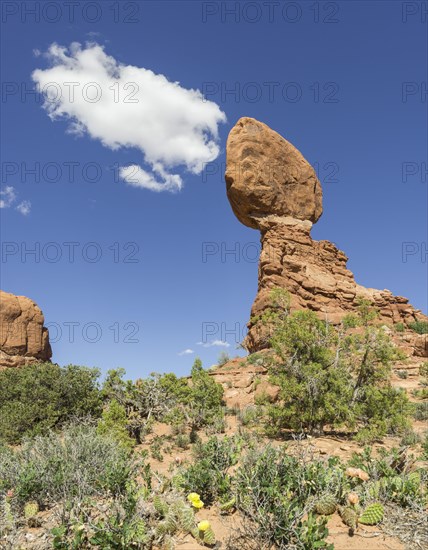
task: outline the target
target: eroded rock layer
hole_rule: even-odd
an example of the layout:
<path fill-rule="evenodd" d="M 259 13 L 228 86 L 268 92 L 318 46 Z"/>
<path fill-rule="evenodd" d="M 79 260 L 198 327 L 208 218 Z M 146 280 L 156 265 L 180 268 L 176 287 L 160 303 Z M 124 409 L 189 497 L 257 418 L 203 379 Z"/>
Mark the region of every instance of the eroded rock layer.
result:
<path fill-rule="evenodd" d="M 42 312 L 35 302 L 26 297 L 13 295 L 0 290 L 0 368 L 9 367 L 18 367 L 38 361 L 49 361 L 52 355 L 49 339 L 48 329 L 44 325 L 44 317 Z"/>
<path fill-rule="evenodd" d="M 312 168 L 297 149 L 263 123 L 247 117 L 239 120 L 230 133 L 227 144 L 226 182 L 228 197 L 238 219 L 246 225 L 260 230 L 262 249 L 259 262 L 258 291 L 251 313 L 251 318 L 258 317 L 267 307 L 271 306 L 270 293 L 272 288 L 279 287 L 287 290 L 291 297 L 291 310 L 310 309 L 336 324 L 348 313 L 355 311 L 360 298 L 367 298 L 379 310 L 380 320 L 387 324 L 402 323 L 406 325 L 417 320 L 427 320 L 426 316 L 409 304 L 406 298 L 393 295 L 390 291 L 367 288 L 357 284 L 352 273 L 347 267 L 347 255 L 329 241 L 314 241 L 310 234 L 312 225 L 322 214 L 322 195 L 321 186 Z M 260 323 L 250 321 L 245 345 L 251 353 L 268 347 L 267 337 Z M 422 337 L 415 347 L 419 354 L 426 355 L 426 338 Z"/>

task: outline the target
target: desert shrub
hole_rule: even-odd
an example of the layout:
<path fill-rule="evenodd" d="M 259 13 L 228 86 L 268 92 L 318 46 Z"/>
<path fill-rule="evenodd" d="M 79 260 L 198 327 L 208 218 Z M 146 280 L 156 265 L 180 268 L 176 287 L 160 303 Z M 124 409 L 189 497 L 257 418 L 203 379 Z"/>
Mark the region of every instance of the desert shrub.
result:
<path fill-rule="evenodd" d="M 400 445 L 405 446 L 413 446 L 417 445 L 420 441 L 420 437 L 419 436 L 414 430 L 410 429 L 406 429 L 402 435 L 400 442 Z"/>
<path fill-rule="evenodd" d="M 73 417 L 93 416 L 98 417 L 101 411 L 101 401 L 97 381 L 100 372 L 95 369 L 70 365 L 66 367 L 61 367 L 55 364 L 45 363 L 26 366 L 16 369 L 6 369 L 0 372 L 0 438 L 11 443 L 18 443 L 23 437 L 44 433 L 48 430 L 62 425 Z"/>
<path fill-rule="evenodd" d="M 237 463 L 240 451 L 240 443 L 237 438 L 230 438 L 226 437 L 222 439 L 216 437 L 212 437 L 205 443 L 198 442 L 193 449 L 194 461 L 191 465 L 180 472 L 181 487 L 188 492 L 195 492 L 199 494 L 204 503 L 209 504 L 220 498 L 228 496 L 231 488 L 231 479 L 227 472 L 230 466 Z"/>
<path fill-rule="evenodd" d="M 95 547 L 104 549 L 125 550 L 131 548 L 142 550 L 150 547 L 151 535 L 145 519 L 141 517 L 141 512 L 137 492 L 128 488 L 123 498 L 115 498 L 108 503 L 106 511 L 100 519 L 96 509 L 87 504 L 82 506 L 78 515 L 65 517 L 63 523 L 52 529 L 52 547 L 56 550 L 63 550 Z"/>
<path fill-rule="evenodd" d="M 401 323 L 396 323 L 394 326 L 395 331 L 401 333 L 405 331 L 405 327 L 404 323 L 400 322 Z"/>
<path fill-rule="evenodd" d="M 118 445 L 114 438 L 97 433 L 96 427 L 86 423 L 72 424 L 65 427 L 61 434 L 52 431 L 46 435 L 24 440 L 19 448 L 14 450 L 4 447 L 0 448 L 0 491 L 12 490 L 16 498 L 23 503 L 32 499 L 45 506 L 64 500 L 82 500 L 87 497 L 97 495 L 117 494 L 123 491 L 133 471 L 133 465 L 128 452 Z"/>
<path fill-rule="evenodd" d="M 397 370 L 396 372 L 397 376 L 401 379 L 407 379 L 408 377 L 408 372 L 405 370 Z"/>
<path fill-rule="evenodd" d="M 162 452 L 163 444 L 163 440 L 160 436 L 156 436 L 153 440 L 150 447 L 150 453 L 152 457 L 160 462 L 163 462 L 164 457 Z"/>
<path fill-rule="evenodd" d="M 428 432 L 425 432 L 425 434 L 421 444 L 422 448 L 422 457 L 424 460 L 428 460 Z"/>
<path fill-rule="evenodd" d="M 244 426 L 253 426 L 258 424 L 260 420 L 262 415 L 261 410 L 259 406 L 248 406 L 238 412 L 238 419 L 240 423 Z"/>
<path fill-rule="evenodd" d="M 331 468 L 320 467 L 318 463 L 306 466 L 280 449 L 269 446 L 264 449 L 249 453 L 244 458 L 236 474 L 236 490 L 237 508 L 257 526 L 256 538 L 260 541 L 260 547 L 300 548 L 308 550 L 314 548 L 333 548 L 325 542 L 328 532 L 325 518 L 316 518 L 311 511 L 311 497 L 321 491 L 327 480 L 326 471 L 331 475 L 332 486 L 340 487 L 340 477 L 335 480 Z M 339 476 L 343 476 L 341 470 L 337 469 Z"/>
<path fill-rule="evenodd" d="M 423 388 L 410 390 L 412 391 L 411 392 L 412 396 L 418 399 L 422 399 L 424 400 L 428 399 L 428 388 L 424 387 Z"/>
<path fill-rule="evenodd" d="M 410 409 L 405 392 L 391 387 L 389 380 L 392 363 L 398 359 L 397 351 L 387 334 L 375 324 L 376 312 L 367 301 L 361 300 L 358 309 L 358 315 L 348 316 L 339 328 L 335 328 L 325 321 L 320 320 L 313 311 L 299 311 L 279 317 L 271 339 L 272 348 L 279 358 L 276 365 L 270 368 L 271 382 L 280 387 L 279 404 L 266 405 L 266 427 L 268 435 L 274 436 L 284 429 L 320 433 L 325 427 L 364 430 L 360 437 L 365 441 L 381 437 L 387 433 L 396 433 L 407 427 Z M 350 332 L 349 327 L 359 329 Z"/>
<path fill-rule="evenodd" d="M 187 425 L 195 429 L 211 424 L 223 415 L 222 406 L 223 389 L 202 367 L 202 362 L 198 358 L 192 367 L 190 385 L 187 378 L 179 378 L 172 373 L 161 375 L 153 372 L 149 378 L 134 381 L 124 380 L 125 371 L 121 369 L 109 371 L 103 386 L 102 393 L 104 400 L 109 401 L 114 399 L 125 409 L 127 418 L 127 431 L 140 444 L 145 434 L 149 432 L 154 421 L 161 421 L 169 423 L 175 426 L 183 426 Z"/>
<path fill-rule="evenodd" d="M 189 435 L 185 434 L 178 434 L 175 438 L 175 445 L 179 448 L 184 450 L 188 449 L 188 448 L 190 444 L 190 439 Z"/>
<path fill-rule="evenodd" d="M 216 418 L 223 415 L 222 404 L 223 406 L 223 387 L 214 380 L 203 368 L 200 359 L 196 359 L 191 370 L 191 392 L 188 399 L 183 403 L 189 406 L 188 412 L 190 420 L 190 424 L 196 429 L 213 423 Z"/>
<path fill-rule="evenodd" d="M 414 407 L 413 412 L 413 416 L 415 420 L 424 421 L 428 420 L 428 402 L 423 402 L 419 403 L 414 403 L 413 406 Z"/>
<path fill-rule="evenodd" d="M 222 366 L 225 364 L 229 361 L 230 361 L 230 357 L 228 353 L 224 351 L 222 351 L 219 356 L 217 360 L 217 364 L 218 366 Z"/>
<path fill-rule="evenodd" d="M 419 368 L 419 372 L 420 376 L 427 377 L 428 377 L 428 361 L 424 361 L 420 367 Z"/>
<path fill-rule="evenodd" d="M 409 323 L 409 328 L 415 332 L 419 334 L 427 334 L 428 332 L 428 322 L 424 321 L 414 321 L 416 322 Z"/>
<path fill-rule="evenodd" d="M 101 418 L 98 422 L 97 433 L 101 435 L 107 435 L 116 440 L 118 444 L 128 450 L 132 449 L 135 443 L 135 441 L 130 436 L 128 432 L 127 425 L 128 425 L 126 412 L 125 408 L 114 399 L 113 399 L 107 403 L 107 404 L 103 411 Z"/>
<path fill-rule="evenodd" d="M 371 447 L 366 447 L 362 453 L 354 453 L 349 463 L 350 466 L 360 468 L 368 473 L 368 481 L 357 485 L 357 490 L 363 503 L 378 501 L 386 503 L 394 503 L 404 508 L 410 508 L 422 510 L 426 507 L 428 501 L 427 484 L 428 472 L 422 469 L 413 470 L 413 460 L 404 448 L 388 450 L 381 448 L 377 457 L 373 457 Z"/>

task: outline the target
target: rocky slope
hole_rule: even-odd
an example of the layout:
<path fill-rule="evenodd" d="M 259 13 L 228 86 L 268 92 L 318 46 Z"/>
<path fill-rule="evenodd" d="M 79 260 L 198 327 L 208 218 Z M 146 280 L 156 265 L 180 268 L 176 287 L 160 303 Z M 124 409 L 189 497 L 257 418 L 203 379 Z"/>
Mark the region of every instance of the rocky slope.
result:
<path fill-rule="evenodd" d="M 295 147 L 266 125 L 254 119 L 246 117 L 240 119 L 230 132 L 227 143 L 227 161 L 225 177 L 228 197 L 235 214 L 243 224 L 260 230 L 262 248 L 259 264 L 258 291 L 251 313 L 251 318 L 258 316 L 270 305 L 270 292 L 273 287 L 280 287 L 289 291 L 291 298 L 291 310 L 310 309 L 334 323 L 338 323 L 344 315 L 353 311 L 361 298 L 369 299 L 379 310 L 380 320 L 387 324 L 402 323 L 406 326 L 417 320 L 427 320 L 426 316 L 409 304 L 406 298 L 393 295 L 390 291 L 366 288 L 356 283 L 352 272 L 346 268 L 348 257 L 330 241 L 314 241 L 310 234 L 312 224 L 318 220 L 322 213 L 322 190 L 314 170 Z M 250 320 L 245 346 L 251 353 L 268 347 L 267 336 L 259 323 Z M 426 336 L 414 337 L 413 347 L 417 355 L 427 356 Z"/>
<path fill-rule="evenodd" d="M 49 339 L 48 329 L 44 327 L 44 317 L 42 312 L 35 302 L 24 296 L 17 296 L 0 290 L 0 368 L 9 367 L 17 367 L 37 361 L 49 361 L 52 355 Z"/>

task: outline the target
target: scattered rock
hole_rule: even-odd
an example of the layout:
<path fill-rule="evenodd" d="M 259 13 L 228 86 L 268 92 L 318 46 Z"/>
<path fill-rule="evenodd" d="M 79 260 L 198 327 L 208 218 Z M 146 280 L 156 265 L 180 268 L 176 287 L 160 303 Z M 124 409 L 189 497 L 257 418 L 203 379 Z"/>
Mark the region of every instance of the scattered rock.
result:
<path fill-rule="evenodd" d="M 254 393 L 255 401 L 259 398 L 266 398 L 271 404 L 277 401 L 279 396 L 280 388 L 271 384 L 266 380 L 262 380 L 257 386 Z"/>
<path fill-rule="evenodd" d="M 414 355 L 418 357 L 428 357 L 428 339 L 426 334 L 422 334 L 424 335 L 417 335 L 415 338 L 413 343 L 414 347 Z"/>

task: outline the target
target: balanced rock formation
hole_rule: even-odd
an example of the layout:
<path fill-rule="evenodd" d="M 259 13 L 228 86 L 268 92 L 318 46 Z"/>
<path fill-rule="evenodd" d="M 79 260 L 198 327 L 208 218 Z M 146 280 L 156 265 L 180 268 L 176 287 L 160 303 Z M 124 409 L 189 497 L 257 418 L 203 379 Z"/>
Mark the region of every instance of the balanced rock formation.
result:
<path fill-rule="evenodd" d="M 13 295 L 0 290 L 0 368 L 9 367 L 17 367 L 40 361 L 49 361 L 52 355 L 51 347 L 49 341 L 48 329 L 44 327 L 44 317 L 42 312 L 35 302 L 26 297 Z"/>
<path fill-rule="evenodd" d="M 330 241 L 314 241 L 310 234 L 312 224 L 318 220 L 322 213 L 322 189 L 314 170 L 295 147 L 266 125 L 252 118 L 245 117 L 240 119 L 230 133 L 227 142 L 227 160 L 225 177 L 228 197 L 235 214 L 243 224 L 260 230 L 262 248 L 259 264 L 258 291 L 251 313 L 251 318 L 258 317 L 267 307 L 271 307 L 270 293 L 272 288 L 279 287 L 289 291 L 291 299 L 291 310 L 308 309 L 315 311 L 322 317 L 336 324 L 348 313 L 355 311 L 361 298 L 368 299 L 378 309 L 381 321 L 388 325 L 401 322 L 407 325 L 414 321 L 427 319 L 420 311 L 411 306 L 406 298 L 393 295 L 389 290 L 378 290 L 362 287 L 355 282 L 352 272 L 346 268 L 348 257 Z M 267 337 L 261 324 L 250 320 L 244 345 L 251 353 L 268 347 Z M 424 344 L 418 342 L 419 354 Z"/>

